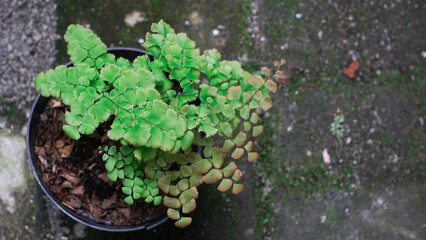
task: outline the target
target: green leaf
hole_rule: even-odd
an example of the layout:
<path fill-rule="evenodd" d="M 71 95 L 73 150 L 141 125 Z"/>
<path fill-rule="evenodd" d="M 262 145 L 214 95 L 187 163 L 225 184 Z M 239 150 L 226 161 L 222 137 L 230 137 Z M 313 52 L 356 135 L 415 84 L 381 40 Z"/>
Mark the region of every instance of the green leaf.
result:
<path fill-rule="evenodd" d="M 131 144 L 139 146 L 142 146 L 147 143 L 148 140 L 150 136 L 150 125 L 146 125 L 142 126 L 138 125 L 135 125 L 135 126 L 128 130 L 124 135 L 125 140 L 129 141 Z"/>
<path fill-rule="evenodd" d="M 162 135 L 161 144 L 161 150 L 166 151 L 166 152 L 172 150 L 176 142 L 176 136 L 174 132 L 175 131 L 163 131 Z"/>
<path fill-rule="evenodd" d="M 177 113 L 172 109 L 168 108 L 170 109 L 167 109 L 166 113 L 163 117 L 162 122 L 158 125 L 163 129 L 168 130 L 172 129 L 175 125 L 178 119 L 177 117 Z"/>
<path fill-rule="evenodd" d="M 188 147 L 191 147 L 195 137 L 194 138 L 194 133 L 191 131 L 187 131 L 184 136 L 180 139 L 182 144 L 182 150 L 186 150 L 190 148 Z"/>
<path fill-rule="evenodd" d="M 154 205 L 156 205 L 156 206 L 160 204 L 163 198 L 161 197 L 163 196 L 157 196 L 155 197 L 154 198 Z"/>
<path fill-rule="evenodd" d="M 166 23 L 162 20 L 161 20 L 157 23 L 152 24 L 151 29 L 152 32 L 155 32 L 160 34 L 164 36 L 165 37 L 167 37 L 167 34 L 173 34 L 175 33 L 173 29 L 170 25 Z"/>
<path fill-rule="evenodd" d="M 173 128 L 173 130 L 175 133 L 177 138 L 183 137 L 186 132 L 188 127 L 186 122 L 184 118 L 178 117 Z"/>
<path fill-rule="evenodd" d="M 129 196 L 124 199 L 124 200 L 127 204 L 132 205 L 134 202 L 132 196 Z"/>
<path fill-rule="evenodd" d="M 77 140 L 81 137 L 80 136 L 79 132 L 76 126 L 67 125 L 63 125 L 63 129 L 66 134 L 71 138 L 75 140 Z"/>
<path fill-rule="evenodd" d="M 147 116 L 147 120 L 154 124 L 158 124 L 162 122 L 168 108 L 167 104 L 160 100 L 156 99 L 153 102 L 152 108 L 150 113 L 148 117 Z"/>
<path fill-rule="evenodd" d="M 200 132 L 204 132 L 206 135 L 206 137 L 210 137 L 214 135 L 218 130 L 218 129 L 211 125 L 207 123 L 202 123 L 200 126 L 199 130 Z"/>
<path fill-rule="evenodd" d="M 113 169 L 113 171 L 108 173 L 108 177 L 111 181 L 115 182 L 117 179 L 118 173 L 118 169 L 114 168 L 116 169 Z"/>
<path fill-rule="evenodd" d="M 133 167 L 129 165 L 125 166 L 123 170 L 124 170 L 124 172 L 125 176 L 132 179 L 134 176 L 134 171 L 135 171 Z"/>
<path fill-rule="evenodd" d="M 132 189 L 129 187 L 122 187 L 122 192 L 126 194 L 127 195 L 131 195 L 132 193 Z"/>
<path fill-rule="evenodd" d="M 154 148 L 158 148 L 161 146 L 162 136 L 163 132 L 162 131 L 159 127 L 155 126 L 153 126 L 150 132 L 151 136 L 147 144 L 147 146 Z"/>

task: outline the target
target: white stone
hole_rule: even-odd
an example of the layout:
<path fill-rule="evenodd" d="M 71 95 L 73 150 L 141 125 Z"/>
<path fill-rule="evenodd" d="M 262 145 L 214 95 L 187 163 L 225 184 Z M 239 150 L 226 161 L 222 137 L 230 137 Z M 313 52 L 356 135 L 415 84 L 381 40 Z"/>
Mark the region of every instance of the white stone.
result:
<path fill-rule="evenodd" d="M 18 136 L 12 136 L 1 134 L 0 135 L 0 198 L 2 202 L 6 205 L 9 212 L 14 213 L 15 209 L 15 200 L 13 192 L 23 186 L 25 182 L 24 171 L 24 162 L 26 158 L 26 145 L 24 137 Z M 30 171 L 26 174 L 32 174 Z"/>
<path fill-rule="evenodd" d="M 301 19 L 302 18 L 302 14 L 298 13 L 294 16 L 298 19 Z"/>
<path fill-rule="evenodd" d="M 323 32 L 321 29 L 319 32 L 318 30 L 318 37 L 321 41 L 322 40 Z"/>
<path fill-rule="evenodd" d="M 124 20 L 127 26 L 132 27 L 133 27 L 138 23 L 145 21 L 145 13 L 138 11 L 134 11 L 130 13 L 125 15 L 125 19 Z"/>
<path fill-rule="evenodd" d="M 330 164 L 330 157 L 328 153 L 327 148 L 325 148 L 322 153 L 323 160 L 325 164 Z"/>
<path fill-rule="evenodd" d="M 214 37 L 215 36 L 218 36 L 220 33 L 221 32 L 217 29 L 213 29 L 212 33 Z"/>

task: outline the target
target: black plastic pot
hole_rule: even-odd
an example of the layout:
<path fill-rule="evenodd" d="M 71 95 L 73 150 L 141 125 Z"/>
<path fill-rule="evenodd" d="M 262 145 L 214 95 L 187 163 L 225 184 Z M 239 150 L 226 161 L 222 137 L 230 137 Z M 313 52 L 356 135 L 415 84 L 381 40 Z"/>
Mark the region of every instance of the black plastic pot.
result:
<path fill-rule="evenodd" d="M 37 157 L 35 154 L 35 140 L 40 120 L 40 114 L 47 110 L 47 106 L 48 98 L 39 95 L 36 100 L 33 106 L 29 117 L 29 121 L 27 131 L 27 148 L 30 164 L 34 175 L 38 183 L 44 192 L 53 203 L 64 213 L 74 220 L 89 227 L 100 230 L 114 232 L 126 232 L 140 230 L 149 230 L 165 222 L 168 218 L 166 214 L 157 219 L 145 222 L 139 225 L 118 227 L 96 222 L 93 217 L 79 215 L 74 211 L 70 209 L 66 206 L 52 193 L 50 189 L 43 180 L 40 169 L 37 163 Z M 132 62 L 136 57 L 145 54 L 143 50 L 132 48 L 124 48 L 118 47 L 116 48 L 109 48 L 107 52 L 114 54 L 117 58 L 122 57 L 127 59 Z M 66 63 L 67 67 L 71 66 L 71 63 Z"/>

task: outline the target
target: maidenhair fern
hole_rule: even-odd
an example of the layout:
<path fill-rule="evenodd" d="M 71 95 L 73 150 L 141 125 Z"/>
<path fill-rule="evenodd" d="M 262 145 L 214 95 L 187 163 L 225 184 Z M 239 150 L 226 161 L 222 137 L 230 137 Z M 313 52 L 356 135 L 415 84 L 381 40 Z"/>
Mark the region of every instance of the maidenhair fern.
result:
<path fill-rule="evenodd" d="M 234 194 L 242 191 L 243 186 L 239 181 L 242 175 L 235 161 L 226 161 L 228 155 L 235 160 L 244 156 L 250 161 L 255 161 L 259 155 L 253 151 L 253 138 L 262 133 L 263 128 L 260 124 L 256 109 L 268 110 L 272 104 L 269 93 L 277 91 L 277 86 L 273 80 L 264 80 L 264 76 L 272 78 L 270 70 L 262 67 L 262 75 L 252 75 L 242 69 L 238 61 L 221 61 L 221 56 L 217 50 L 206 50 L 202 56 L 194 42 L 184 33 L 176 34 L 169 24 L 161 21 L 151 26 L 152 33 L 147 33 L 146 41 L 143 45 L 149 55 L 138 56 L 132 63 L 123 58 L 118 58 L 107 52 L 106 45 L 90 30 L 78 25 L 70 25 L 65 35 L 71 60 L 73 67 L 59 66 L 38 75 L 35 81 L 36 88 L 45 96 L 60 97 L 65 104 L 71 106 L 65 115 L 66 124 L 62 129 L 73 139 L 78 140 L 82 134 L 92 134 L 101 123 L 111 122 L 107 134 L 110 139 L 116 140 L 116 144 L 111 146 L 99 146 L 109 178 L 113 181 L 121 180 L 123 193 L 128 196 L 123 200 L 130 205 L 139 197 L 158 206 L 161 202 L 168 207 L 168 216 L 176 221 L 175 226 L 186 227 L 193 220 L 186 215 L 195 209 L 198 195 L 197 187 L 203 183 L 214 183 L 219 182 L 218 189 L 224 191 L 231 189 Z"/>

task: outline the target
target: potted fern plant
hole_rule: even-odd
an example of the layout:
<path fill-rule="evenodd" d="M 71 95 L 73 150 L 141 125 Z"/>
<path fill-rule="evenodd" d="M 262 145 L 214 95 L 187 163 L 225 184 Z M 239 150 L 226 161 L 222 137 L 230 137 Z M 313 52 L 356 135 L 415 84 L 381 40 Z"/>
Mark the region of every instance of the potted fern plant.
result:
<path fill-rule="evenodd" d="M 28 137 L 29 152 L 33 168 L 42 188 L 55 186 L 56 179 L 52 184 L 51 178 L 59 170 L 49 170 L 47 176 L 40 173 L 40 165 L 49 165 L 49 161 L 63 161 L 75 169 L 78 164 L 96 160 L 103 172 L 89 178 L 101 178 L 113 185 L 117 200 L 130 206 L 131 211 L 136 210 L 134 206 L 143 203 L 152 206 L 162 206 L 168 217 L 174 220 L 177 227 L 184 228 L 193 221 L 189 215 L 196 207 L 197 187 L 204 183 L 219 183 L 217 189 L 224 192 L 230 190 L 236 195 L 244 189 L 240 181 L 242 174 L 235 161 L 243 157 L 254 162 L 259 156 L 254 150 L 252 138 L 262 133 L 263 128 L 259 123 L 258 110 L 269 110 L 272 104 L 269 93 L 278 89 L 268 68 L 262 68 L 262 74 L 253 75 L 243 70 L 238 62 L 222 60 L 218 50 L 207 50 L 201 55 L 194 42 L 184 33 L 177 33 L 163 20 L 152 25 L 152 33 L 147 33 L 145 44 L 146 54 L 137 50 L 137 56 L 123 58 L 108 51 L 106 45 L 90 30 L 78 25 L 70 25 L 65 35 L 72 66 L 60 66 L 39 74 L 35 80 L 36 89 L 40 91 L 45 104 L 41 107 L 35 103 L 29 125 L 29 135 L 43 134 L 52 130 L 40 130 L 31 119 L 47 118 L 36 116 L 34 109 L 41 109 L 45 112 L 57 108 L 62 108 L 63 113 L 53 112 L 46 117 L 58 118 L 52 124 L 64 143 L 50 142 L 53 137 L 47 137 L 34 145 L 30 140 L 38 137 Z M 74 218 L 80 212 L 88 212 L 89 218 L 84 224 L 108 231 L 101 224 L 114 225 L 114 221 L 92 224 L 100 219 L 91 220 L 93 204 L 88 203 L 85 211 L 71 205 L 73 211 L 61 209 Z M 88 196 L 87 184 L 75 184 L 65 176 L 61 180 L 68 180 L 72 183 L 60 188 L 56 198 L 68 199 L 66 193 L 77 195 L 82 185 Z M 49 159 L 43 147 L 60 145 L 55 160 Z M 78 159 L 78 149 L 83 149 L 93 146 L 88 150 L 92 155 Z M 46 106 L 46 98 L 53 102 Z"/>

